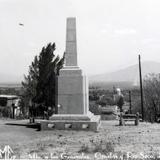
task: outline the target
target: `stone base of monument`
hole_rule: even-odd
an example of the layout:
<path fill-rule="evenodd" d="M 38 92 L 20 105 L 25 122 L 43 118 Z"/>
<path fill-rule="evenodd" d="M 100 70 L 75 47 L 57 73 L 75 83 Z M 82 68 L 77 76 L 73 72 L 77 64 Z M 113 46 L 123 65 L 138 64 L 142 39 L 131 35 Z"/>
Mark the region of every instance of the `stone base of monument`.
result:
<path fill-rule="evenodd" d="M 78 115 L 72 115 L 61 114 L 57 115 L 53 115 L 49 120 L 43 120 L 39 121 L 41 128 L 41 130 L 72 130 L 76 130 L 93 131 L 98 131 L 100 124 L 100 116 L 96 116 Z"/>

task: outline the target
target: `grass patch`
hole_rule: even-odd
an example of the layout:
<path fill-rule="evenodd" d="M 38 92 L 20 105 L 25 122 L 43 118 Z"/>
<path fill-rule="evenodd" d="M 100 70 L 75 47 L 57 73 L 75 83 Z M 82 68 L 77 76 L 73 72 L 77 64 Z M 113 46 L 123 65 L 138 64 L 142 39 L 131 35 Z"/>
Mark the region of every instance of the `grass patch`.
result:
<path fill-rule="evenodd" d="M 90 151 L 89 150 L 89 146 L 87 144 L 83 144 L 80 148 L 79 153 L 89 153 Z"/>
<path fill-rule="evenodd" d="M 99 152 L 103 154 L 107 154 L 112 152 L 113 154 L 114 150 L 114 146 L 113 143 L 106 141 L 107 140 L 97 139 L 95 140 L 91 139 L 89 143 L 85 144 L 87 143 L 82 144 L 82 146 L 80 148 L 79 153 L 94 153 Z"/>

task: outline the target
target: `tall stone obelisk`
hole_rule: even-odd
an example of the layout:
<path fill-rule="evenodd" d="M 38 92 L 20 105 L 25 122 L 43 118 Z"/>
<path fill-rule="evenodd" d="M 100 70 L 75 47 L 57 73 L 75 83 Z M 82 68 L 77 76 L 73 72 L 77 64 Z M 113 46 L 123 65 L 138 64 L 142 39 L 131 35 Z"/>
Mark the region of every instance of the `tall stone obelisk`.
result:
<path fill-rule="evenodd" d="M 76 67 L 78 65 L 77 62 L 77 45 L 76 30 L 76 19 L 74 18 L 67 18 L 66 34 L 66 51 L 65 49 L 66 54 L 65 61 L 66 59 L 65 63 L 65 67 L 66 66 L 72 67 L 70 66 Z"/>
<path fill-rule="evenodd" d="M 84 76 L 82 70 L 78 67 L 77 60 L 77 49 L 76 30 L 76 19 L 74 18 L 67 18 L 66 35 L 66 42 L 65 61 L 65 65 L 60 71 L 60 73 L 58 79 L 58 102 L 59 106 L 58 110 L 58 114 L 83 114 L 83 115 L 88 113 L 88 88 L 86 80 L 86 76 Z"/>

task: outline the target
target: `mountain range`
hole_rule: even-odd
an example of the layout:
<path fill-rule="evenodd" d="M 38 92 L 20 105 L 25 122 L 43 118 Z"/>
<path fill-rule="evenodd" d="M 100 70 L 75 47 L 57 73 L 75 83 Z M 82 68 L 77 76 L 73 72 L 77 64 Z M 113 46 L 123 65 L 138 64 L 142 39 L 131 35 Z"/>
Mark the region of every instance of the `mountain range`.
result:
<path fill-rule="evenodd" d="M 121 69 L 117 71 L 109 73 L 100 74 L 98 75 L 94 75 L 89 77 L 90 84 L 97 83 L 112 83 L 110 82 L 122 83 L 126 82 L 131 84 L 134 85 L 138 85 L 139 83 L 139 66 L 140 65 L 136 64 L 123 69 Z M 146 61 L 141 64 L 142 72 L 142 77 L 143 77 L 149 73 L 160 73 L 160 63 L 151 61 Z"/>
<path fill-rule="evenodd" d="M 130 85 L 139 85 L 139 69 L 138 64 L 136 64 L 123 69 L 118 70 L 114 72 L 107 73 L 95 75 L 90 76 L 89 79 L 90 84 L 109 84 L 113 86 L 113 84 L 122 85 L 123 83 L 123 86 Z M 142 76 L 144 77 L 146 74 L 151 73 L 160 73 L 160 63 L 158 62 L 150 61 L 146 61 L 141 64 L 142 70 Z M 0 74 L 0 84 L 20 84 L 23 78 L 23 76 L 19 76 L 1 73 Z"/>
<path fill-rule="evenodd" d="M 19 83 L 20 84 L 23 79 L 23 74 L 22 76 L 14 74 L 0 73 L 0 84 L 18 84 Z"/>

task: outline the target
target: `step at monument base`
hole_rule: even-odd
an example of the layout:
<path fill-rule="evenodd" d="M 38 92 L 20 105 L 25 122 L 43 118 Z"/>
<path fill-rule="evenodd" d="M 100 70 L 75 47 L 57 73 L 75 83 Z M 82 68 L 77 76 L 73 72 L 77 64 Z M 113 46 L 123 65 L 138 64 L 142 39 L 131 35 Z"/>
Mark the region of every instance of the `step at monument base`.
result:
<path fill-rule="evenodd" d="M 72 116 L 57 115 L 50 117 L 53 119 L 47 120 L 41 120 L 39 121 L 41 128 L 41 130 L 76 130 L 93 131 L 98 131 L 100 124 L 100 116 L 92 116 L 91 118 L 86 116 L 77 116 L 76 118 L 76 115 Z"/>
<path fill-rule="evenodd" d="M 74 114 L 56 114 L 58 115 L 54 115 L 50 117 L 50 120 L 56 120 L 54 121 L 61 120 L 65 120 L 68 121 L 66 120 L 73 121 L 90 121 L 90 117 L 93 115 L 88 116 L 88 115 Z"/>

